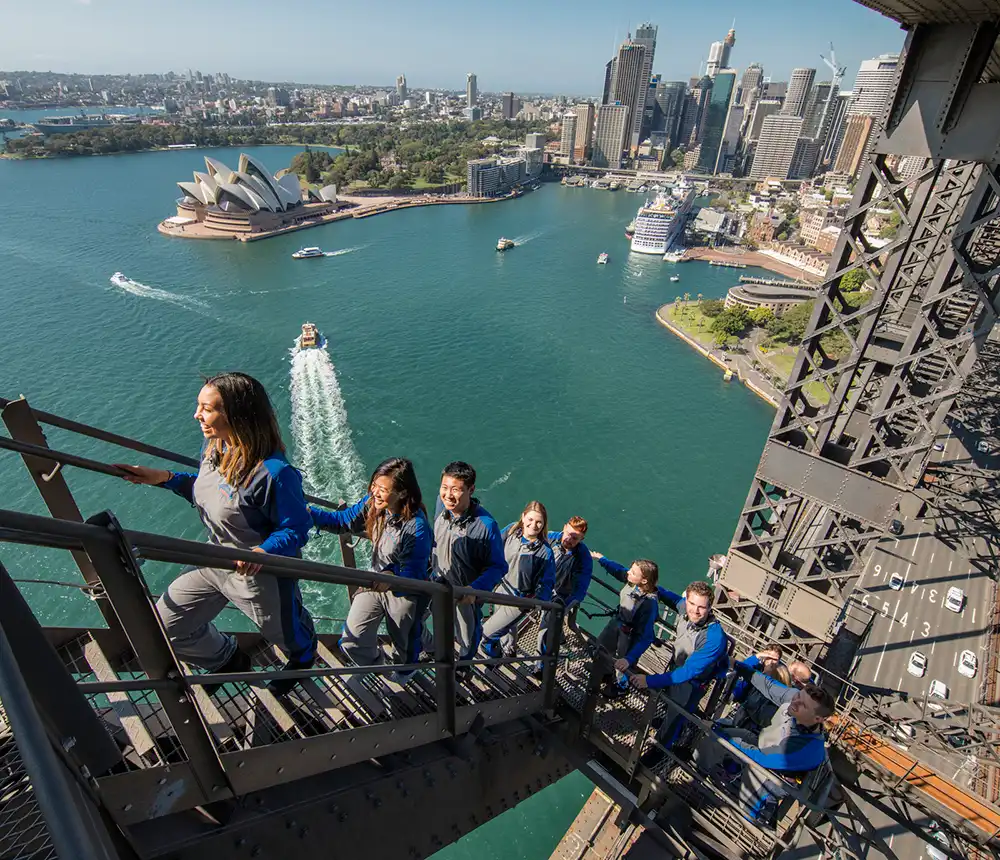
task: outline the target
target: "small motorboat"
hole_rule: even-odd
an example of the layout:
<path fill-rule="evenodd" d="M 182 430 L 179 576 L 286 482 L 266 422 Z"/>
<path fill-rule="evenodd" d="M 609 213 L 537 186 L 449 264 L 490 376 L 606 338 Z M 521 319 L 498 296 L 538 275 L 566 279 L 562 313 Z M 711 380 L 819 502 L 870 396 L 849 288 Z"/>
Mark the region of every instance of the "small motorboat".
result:
<path fill-rule="evenodd" d="M 502 252 L 515 247 L 515 243 L 513 240 L 502 237 L 498 241 L 496 247 L 498 251 Z"/>
<path fill-rule="evenodd" d="M 678 275 L 671 275 L 669 279 L 672 282 L 679 282 L 680 280 L 680 276 Z"/>
<path fill-rule="evenodd" d="M 300 349 L 304 349 L 319 348 L 325 345 L 325 340 L 319 331 L 316 325 L 310 322 L 307 322 L 302 325 L 301 335 L 297 338 L 297 344 Z"/>
<path fill-rule="evenodd" d="M 607 264 L 609 257 L 608 252 L 602 252 L 597 259 L 597 264 Z"/>
<path fill-rule="evenodd" d="M 625 227 L 625 234 L 627 238 L 631 239 L 635 232 L 636 227 L 636 223 L 634 219 Z"/>
<path fill-rule="evenodd" d="M 318 247 L 304 247 L 292 254 L 292 259 L 302 259 L 318 257 L 325 257 L 325 252 Z"/>

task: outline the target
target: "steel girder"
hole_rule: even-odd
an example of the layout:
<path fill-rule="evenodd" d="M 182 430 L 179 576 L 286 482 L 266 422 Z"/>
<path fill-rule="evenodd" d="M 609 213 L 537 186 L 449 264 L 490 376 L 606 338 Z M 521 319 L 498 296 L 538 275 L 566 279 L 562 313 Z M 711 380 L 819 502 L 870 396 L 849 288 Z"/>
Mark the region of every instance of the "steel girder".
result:
<path fill-rule="evenodd" d="M 920 481 L 928 451 L 958 397 L 966 388 L 995 321 L 1000 261 L 1000 143 L 991 142 L 992 161 L 949 159 L 951 142 L 956 150 L 968 149 L 967 126 L 960 113 L 977 105 L 985 32 L 981 26 L 919 26 L 909 37 L 901 80 L 883 132 L 856 189 L 825 285 L 820 294 L 735 532 L 727 563 L 719 578 L 719 613 L 735 627 L 755 630 L 816 657 L 822 650 L 809 640 L 831 641 L 834 628 L 816 603 L 788 597 L 805 588 L 845 606 L 869 543 L 881 536 L 901 498 Z M 865 223 L 873 208 L 894 209 L 902 224 L 896 239 L 881 248 L 866 235 Z M 936 143 L 922 170 L 908 181 L 898 178 L 890 167 L 893 155 L 927 156 L 931 131 Z M 863 305 L 841 288 L 843 276 L 857 269 L 871 291 Z M 952 80 L 950 90 L 931 90 L 929 81 L 943 63 Z M 763 581 L 743 575 L 748 560 L 771 573 Z M 913 129 L 914 115 L 923 115 L 926 128 Z"/>

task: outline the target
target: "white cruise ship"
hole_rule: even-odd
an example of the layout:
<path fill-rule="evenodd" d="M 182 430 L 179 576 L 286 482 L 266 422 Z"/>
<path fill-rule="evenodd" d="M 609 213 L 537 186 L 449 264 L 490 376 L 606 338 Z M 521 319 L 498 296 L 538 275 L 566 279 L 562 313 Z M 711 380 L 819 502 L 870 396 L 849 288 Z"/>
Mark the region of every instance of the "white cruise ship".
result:
<path fill-rule="evenodd" d="M 631 241 L 631 250 L 638 253 L 663 255 L 669 250 L 682 230 L 695 196 L 695 188 L 683 182 L 677 184 L 670 193 L 659 193 L 650 204 L 648 200 L 639 210 L 635 219 L 635 231 Z"/>

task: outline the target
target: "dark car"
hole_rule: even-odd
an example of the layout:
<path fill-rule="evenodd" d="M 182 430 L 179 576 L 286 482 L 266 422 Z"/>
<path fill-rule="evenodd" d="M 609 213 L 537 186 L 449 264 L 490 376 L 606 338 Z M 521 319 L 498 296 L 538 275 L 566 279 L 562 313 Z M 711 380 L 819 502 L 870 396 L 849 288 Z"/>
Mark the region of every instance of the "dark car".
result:
<path fill-rule="evenodd" d="M 904 529 L 903 524 L 897 519 L 893 519 L 890 523 L 888 528 L 889 532 L 893 535 L 898 536 L 902 534 Z"/>

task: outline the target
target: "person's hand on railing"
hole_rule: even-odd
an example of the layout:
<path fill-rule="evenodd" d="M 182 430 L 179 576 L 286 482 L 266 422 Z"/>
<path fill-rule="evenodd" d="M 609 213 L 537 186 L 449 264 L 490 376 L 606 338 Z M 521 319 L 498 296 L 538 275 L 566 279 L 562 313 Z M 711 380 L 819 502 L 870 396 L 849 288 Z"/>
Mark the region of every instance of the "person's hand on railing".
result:
<path fill-rule="evenodd" d="M 459 605 L 471 605 L 475 604 L 476 600 L 476 595 L 471 594 L 458 598 L 456 602 Z"/>
<path fill-rule="evenodd" d="M 593 559 L 599 561 L 605 557 L 601 552 L 591 550 L 590 554 Z"/>
<path fill-rule="evenodd" d="M 614 661 L 614 669 L 619 672 L 623 673 L 627 671 L 629 667 L 629 663 L 627 659 L 623 658 L 620 658 Z"/>
<path fill-rule="evenodd" d="M 255 576 L 261 569 L 261 565 L 255 563 L 243 561 L 236 561 L 236 573 L 245 576 Z M 267 552 L 258 547 L 253 547 L 251 551 L 265 554 Z"/>
<path fill-rule="evenodd" d="M 172 473 L 168 470 L 152 468 L 143 466 L 115 463 L 114 466 L 123 472 L 122 478 L 130 483 L 142 485 L 160 485 L 170 479 Z"/>
<path fill-rule="evenodd" d="M 637 689 L 647 689 L 647 684 L 646 675 L 640 674 L 634 674 L 629 677 L 629 681 L 632 686 Z"/>

